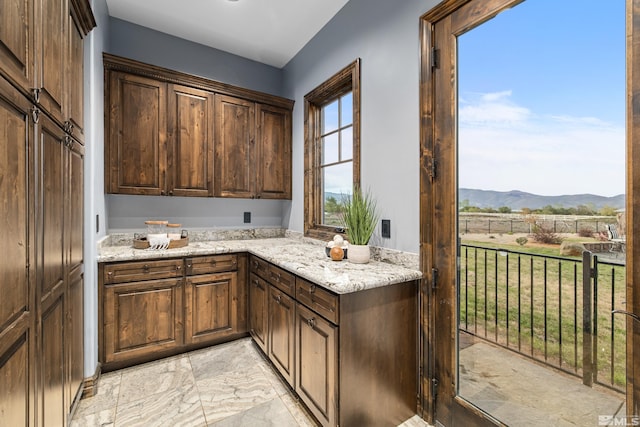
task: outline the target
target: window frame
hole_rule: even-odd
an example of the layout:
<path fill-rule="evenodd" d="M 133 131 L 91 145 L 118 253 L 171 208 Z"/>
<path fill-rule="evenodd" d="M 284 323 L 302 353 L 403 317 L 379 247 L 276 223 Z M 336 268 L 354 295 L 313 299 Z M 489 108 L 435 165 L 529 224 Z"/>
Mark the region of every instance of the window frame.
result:
<path fill-rule="evenodd" d="M 330 240 L 335 234 L 345 234 L 341 227 L 322 225 L 322 149 L 320 139 L 322 132 L 322 107 L 347 93 L 352 91 L 353 125 L 353 186 L 360 186 L 360 58 L 358 58 L 310 92 L 304 98 L 304 213 L 304 235 L 310 237 L 326 240 Z"/>

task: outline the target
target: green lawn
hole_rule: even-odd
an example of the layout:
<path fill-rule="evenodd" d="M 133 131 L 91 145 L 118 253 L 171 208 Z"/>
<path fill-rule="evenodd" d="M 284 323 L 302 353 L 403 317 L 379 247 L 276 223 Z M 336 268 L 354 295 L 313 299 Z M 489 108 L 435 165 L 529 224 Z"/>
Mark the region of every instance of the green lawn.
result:
<path fill-rule="evenodd" d="M 561 368 L 581 375 L 583 334 L 582 317 L 583 286 L 581 257 L 558 259 L 558 248 L 511 245 L 464 241 L 463 244 L 503 250 L 478 250 L 461 248 L 460 273 L 460 324 L 463 329 Z M 597 302 L 596 347 L 599 382 L 623 388 L 625 384 L 625 318 L 611 316 L 611 308 L 625 308 L 625 267 L 601 264 L 598 269 Z M 537 257 L 536 255 L 551 256 L 555 259 Z M 521 253 L 506 253 L 514 250 Z"/>

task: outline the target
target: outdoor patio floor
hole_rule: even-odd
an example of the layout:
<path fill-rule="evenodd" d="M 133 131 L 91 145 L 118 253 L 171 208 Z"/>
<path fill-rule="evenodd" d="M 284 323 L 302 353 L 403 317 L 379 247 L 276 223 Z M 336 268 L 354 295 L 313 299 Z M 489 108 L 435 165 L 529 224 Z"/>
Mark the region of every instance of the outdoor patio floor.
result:
<path fill-rule="evenodd" d="M 624 395 L 596 385 L 592 388 L 583 385 L 581 379 L 542 365 L 516 353 L 480 340 L 465 339 L 460 352 L 460 395 L 464 398 L 502 422 L 511 426 L 579 426 L 583 427 L 603 425 L 599 416 L 625 415 Z"/>

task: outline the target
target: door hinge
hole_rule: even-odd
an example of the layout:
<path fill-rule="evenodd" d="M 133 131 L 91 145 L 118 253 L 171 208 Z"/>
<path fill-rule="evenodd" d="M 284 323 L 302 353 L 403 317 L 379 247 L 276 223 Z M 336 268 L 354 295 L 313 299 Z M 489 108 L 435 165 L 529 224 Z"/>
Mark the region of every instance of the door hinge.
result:
<path fill-rule="evenodd" d="M 435 49 L 437 48 L 433 47 L 431 49 L 431 65 L 432 69 L 438 69 L 440 64 L 440 49 Z"/>
<path fill-rule="evenodd" d="M 432 268 L 431 285 L 432 290 L 437 288 L 438 273 L 438 269 L 436 268 Z"/>

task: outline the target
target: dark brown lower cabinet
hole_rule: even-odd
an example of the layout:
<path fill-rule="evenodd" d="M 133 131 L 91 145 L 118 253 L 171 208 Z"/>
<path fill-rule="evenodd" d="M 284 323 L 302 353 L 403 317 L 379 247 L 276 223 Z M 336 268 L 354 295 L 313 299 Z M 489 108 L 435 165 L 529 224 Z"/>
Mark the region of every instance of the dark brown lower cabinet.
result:
<path fill-rule="evenodd" d="M 247 292 L 246 287 L 247 259 L 245 254 L 227 254 L 200 257 L 176 258 L 99 264 L 99 322 L 102 326 L 99 336 L 99 355 L 103 370 L 107 371 L 156 359 L 247 335 Z"/>
<path fill-rule="evenodd" d="M 253 272 L 250 274 L 249 285 L 249 321 L 250 333 L 257 345 L 261 348 L 263 352 L 268 353 L 267 347 L 268 319 L 268 294 L 269 284 Z"/>
<path fill-rule="evenodd" d="M 210 342 L 229 335 L 235 334 L 238 328 L 238 310 L 239 306 L 237 273 L 233 272 L 208 274 L 187 278 L 185 282 L 185 343 L 189 344 Z"/>
<path fill-rule="evenodd" d="M 182 323 L 182 279 L 162 279 L 142 282 L 135 282 L 106 286 L 104 292 L 104 331 L 105 363 L 134 360 L 146 360 L 157 357 L 157 353 L 175 349 L 183 344 Z"/>
<path fill-rule="evenodd" d="M 324 425 L 332 426 L 336 425 L 338 372 L 337 366 L 338 356 L 337 340 L 339 328 L 298 302 L 297 307 L 295 328 L 296 344 L 296 374 L 295 388 L 300 398 L 316 418 Z"/>
<path fill-rule="evenodd" d="M 288 383 L 293 387 L 294 381 L 294 373 L 295 369 L 294 364 L 294 339 L 295 311 L 296 307 L 295 300 L 274 286 L 269 286 L 269 292 L 268 311 L 269 315 L 268 342 L 268 356 L 276 368 Z"/>
<path fill-rule="evenodd" d="M 418 406 L 418 312 L 417 308 L 418 282 L 414 281 L 345 294 L 338 294 L 285 271 L 253 255 L 250 261 L 250 326 L 253 338 L 285 380 L 289 382 L 302 401 L 322 426 L 383 426 L 398 425 L 417 413 Z M 265 311 L 269 314 L 265 322 Z"/>

